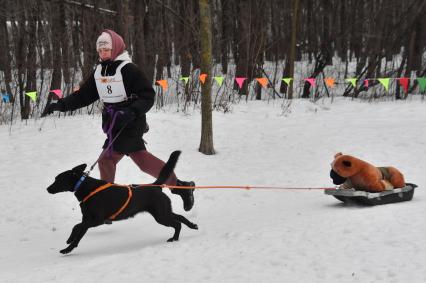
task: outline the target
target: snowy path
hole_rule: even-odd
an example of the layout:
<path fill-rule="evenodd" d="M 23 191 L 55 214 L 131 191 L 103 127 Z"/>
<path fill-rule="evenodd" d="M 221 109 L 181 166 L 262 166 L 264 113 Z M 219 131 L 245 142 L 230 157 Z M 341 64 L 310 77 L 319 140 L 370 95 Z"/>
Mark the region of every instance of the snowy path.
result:
<path fill-rule="evenodd" d="M 184 212 L 180 198 L 166 191 L 172 200 L 175 211 L 186 216 L 201 228 L 197 231 L 182 227 L 180 242 L 174 243 L 164 242 L 172 233 L 171 229 L 158 225 L 149 214 L 139 215 L 133 219 L 89 230 L 77 249 L 67 256 L 59 255 L 72 228 L 81 219 L 78 203 L 72 194 L 49 195 L 45 190 L 59 172 L 84 162 L 91 164 L 96 159 L 103 140 L 99 117 L 80 116 L 63 119 L 49 118 L 39 133 L 39 121 L 14 126 L 10 136 L 8 127 L 0 126 L 1 153 L 0 172 L 2 196 L 0 200 L 0 282 L 155 282 L 426 282 L 426 270 L 423 263 L 426 256 L 425 194 L 426 118 L 425 104 L 418 98 L 411 101 L 371 103 L 338 99 L 333 103 L 320 101 L 316 104 L 295 99 L 287 116 L 282 116 L 280 107 L 266 102 L 252 102 L 235 106 L 231 114 L 214 113 L 215 156 L 204 156 L 197 152 L 200 128 L 200 114 L 185 115 L 178 113 L 151 112 L 148 116 L 151 130 L 147 137 L 149 149 L 164 160 L 173 150 L 180 149 L 183 153 L 175 171 L 181 179 L 193 179 L 199 185 L 265 185 L 295 187 L 319 187 L 331 185 L 328 174 L 333 155 L 339 151 L 355 155 L 376 165 L 395 165 L 405 174 L 407 181 L 419 184 L 412 202 L 373 207 L 345 206 L 320 191 L 205 190 L 196 192 L 196 204 L 192 212 Z M 117 172 L 117 183 L 145 183 L 153 180 L 136 169 L 129 159 L 122 159 Z"/>

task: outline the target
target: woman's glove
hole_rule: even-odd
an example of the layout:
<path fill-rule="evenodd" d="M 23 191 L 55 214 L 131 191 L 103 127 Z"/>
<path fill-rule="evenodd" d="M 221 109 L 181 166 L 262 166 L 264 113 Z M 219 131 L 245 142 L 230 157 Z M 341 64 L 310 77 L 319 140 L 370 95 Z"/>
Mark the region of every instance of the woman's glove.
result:
<path fill-rule="evenodd" d="M 55 111 L 62 111 L 63 107 L 62 103 L 58 103 L 60 102 L 56 103 L 52 103 L 47 105 L 46 106 L 43 111 L 41 115 L 41 117 L 44 117 L 51 114 Z"/>
<path fill-rule="evenodd" d="M 115 122 L 113 127 L 113 131 L 115 132 L 120 130 L 125 126 L 136 118 L 136 114 L 132 109 L 128 108 L 127 108 L 117 112 L 117 114 Z"/>

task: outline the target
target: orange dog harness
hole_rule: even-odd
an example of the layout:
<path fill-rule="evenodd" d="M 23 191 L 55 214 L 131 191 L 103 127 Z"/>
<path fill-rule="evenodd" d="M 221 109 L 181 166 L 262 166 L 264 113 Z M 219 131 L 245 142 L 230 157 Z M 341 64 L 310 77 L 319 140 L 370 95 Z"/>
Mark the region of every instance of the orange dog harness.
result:
<path fill-rule="evenodd" d="M 124 187 L 128 189 L 128 195 L 127 199 L 123 205 L 121 206 L 119 210 L 109 217 L 110 220 L 114 220 L 128 205 L 132 196 L 132 191 L 130 187 L 130 186 L 119 185 L 115 184 L 108 183 L 106 184 L 101 186 L 96 189 L 86 196 L 81 203 L 83 203 L 99 192 L 100 192 L 111 187 L 111 186 L 118 187 Z"/>

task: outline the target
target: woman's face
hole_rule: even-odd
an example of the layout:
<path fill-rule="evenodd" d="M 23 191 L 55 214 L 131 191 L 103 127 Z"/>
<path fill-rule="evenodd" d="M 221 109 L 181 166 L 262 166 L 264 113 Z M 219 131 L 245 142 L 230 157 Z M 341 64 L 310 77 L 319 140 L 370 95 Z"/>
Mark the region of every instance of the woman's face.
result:
<path fill-rule="evenodd" d="M 100 48 L 98 51 L 99 56 L 102 61 L 105 61 L 111 59 L 112 50 L 110 49 L 104 48 Z"/>

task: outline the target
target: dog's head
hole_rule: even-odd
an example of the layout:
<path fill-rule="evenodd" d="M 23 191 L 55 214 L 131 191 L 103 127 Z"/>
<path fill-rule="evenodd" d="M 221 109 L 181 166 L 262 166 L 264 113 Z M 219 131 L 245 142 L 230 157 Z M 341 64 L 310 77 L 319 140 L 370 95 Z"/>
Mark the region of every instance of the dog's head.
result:
<path fill-rule="evenodd" d="M 81 177 L 84 173 L 84 171 L 87 166 L 86 164 L 82 164 L 78 166 L 77 166 L 70 170 L 61 173 L 55 177 L 55 181 L 47 188 L 47 191 L 52 194 L 55 194 L 61 192 L 70 191 L 74 191 L 74 188 L 77 183 L 80 179 Z"/>

